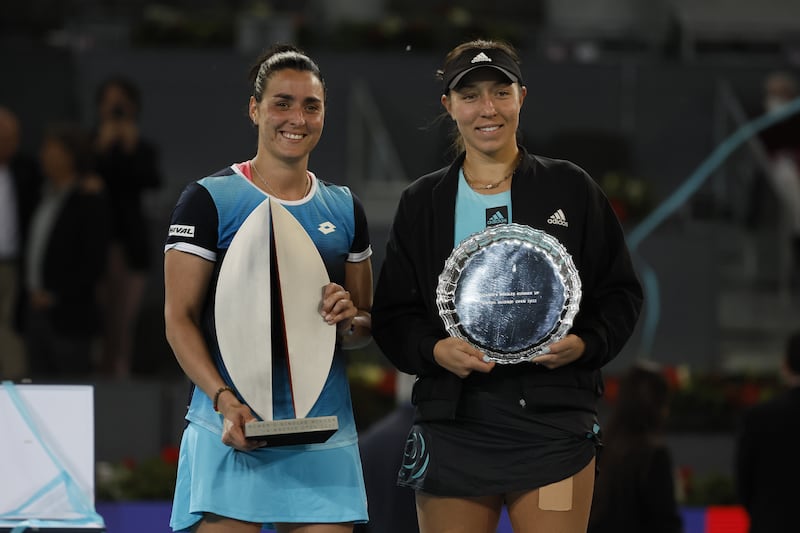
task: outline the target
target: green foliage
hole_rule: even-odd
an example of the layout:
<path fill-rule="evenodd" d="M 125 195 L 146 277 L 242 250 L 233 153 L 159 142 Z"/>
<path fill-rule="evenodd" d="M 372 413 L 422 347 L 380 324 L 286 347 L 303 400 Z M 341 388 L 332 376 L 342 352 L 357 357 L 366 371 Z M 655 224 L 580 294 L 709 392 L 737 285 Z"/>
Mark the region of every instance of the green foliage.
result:
<path fill-rule="evenodd" d="M 702 476 L 692 476 L 687 480 L 687 485 L 683 489 L 683 504 L 689 506 L 730 505 L 738 504 L 734 483 L 731 477 L 717 472 L 713 472 Z"/>
<path fill-rule="evenodd" d="M 618 217 L 623 224 L 638 222 L 649 213 L 653 206 L 651 187 L 648 181 L 640 177 L 621 172 L 608 172 L 600 178 L 599 183 L 608 198 Z"/>

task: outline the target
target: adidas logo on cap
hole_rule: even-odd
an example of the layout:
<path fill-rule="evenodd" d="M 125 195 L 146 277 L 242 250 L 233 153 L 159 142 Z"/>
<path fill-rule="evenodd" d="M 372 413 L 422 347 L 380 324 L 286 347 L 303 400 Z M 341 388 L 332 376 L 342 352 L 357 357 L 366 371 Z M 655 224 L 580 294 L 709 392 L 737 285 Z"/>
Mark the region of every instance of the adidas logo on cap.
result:
<path fill-rule="evenodd" d="M 492 59 L 487 56 L 484 52 L 481 52 L 475 56 L 471 61 L 472 64 L 483 62 L 492 62 Z"/>

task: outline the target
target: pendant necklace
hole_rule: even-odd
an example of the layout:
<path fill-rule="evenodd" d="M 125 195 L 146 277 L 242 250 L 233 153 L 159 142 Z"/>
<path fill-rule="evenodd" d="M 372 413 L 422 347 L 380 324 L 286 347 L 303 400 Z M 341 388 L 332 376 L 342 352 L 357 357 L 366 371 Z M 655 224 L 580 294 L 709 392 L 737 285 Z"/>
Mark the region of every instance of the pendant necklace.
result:
<path fill-rule="evenodd" d="M 477 190 L 488 190 L 493 189 L 499 186 L 504 182 L 512 177 L 522 159 L 522 152 L 520 152 L 514 165 L 509 173 L 501 179 L 496 182 L 487 184 L 486 185 L 480 184 L 474 181 L 469 177 L 465 166 L 462 165 L 462 171 L 463 171 L 465 180 L 470 187 Z"/>
<path fill-rule="evenodd" d="M 259 179 L 262 184 L 272 193 L 272 195 L 278 198 L 283 199 L 269 184 L 261 175 L 252 159 L 250 161 L 250 167 L 254 170 L 255 174 Z M 304 193 L 301 198 L 303 198 L 310 192 L 311 186 L 311 178 L 306 173 L 307 179 L 307 185 Z"/>

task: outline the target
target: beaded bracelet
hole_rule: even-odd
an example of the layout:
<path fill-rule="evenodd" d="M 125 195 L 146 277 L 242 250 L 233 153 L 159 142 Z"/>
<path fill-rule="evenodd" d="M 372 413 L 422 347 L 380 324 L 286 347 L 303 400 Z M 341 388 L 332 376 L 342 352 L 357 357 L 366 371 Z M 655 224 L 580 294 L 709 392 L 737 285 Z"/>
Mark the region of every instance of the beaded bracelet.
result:
<path fill-rule="evenodd" d="M 234 394 L 236 393 L 231 387 L 227 386 L 223 386 L 218 389 L 215 394 L 213 400 L 213 410 L 219 414 L 218 405 L 219 397 L 223 392 L 228 391 Z"/>

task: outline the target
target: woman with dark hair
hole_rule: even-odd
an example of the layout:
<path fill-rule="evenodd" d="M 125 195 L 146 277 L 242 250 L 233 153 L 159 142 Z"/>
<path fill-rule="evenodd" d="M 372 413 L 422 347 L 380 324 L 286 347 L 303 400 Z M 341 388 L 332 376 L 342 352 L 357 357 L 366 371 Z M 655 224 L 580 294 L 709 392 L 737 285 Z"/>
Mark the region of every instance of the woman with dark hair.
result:
<path fill-rule="evenodd" d="M 257 60 L 250 74 L 252 91 L 247 112 L 258 133 L 256 153 L 250 160 L 232 165 L 186 186 L 174 209 L 164 252 L 166 336 L 181 366 L 193 385 L 186 426 L 182 439 L 171 525 L 177 531 L 258 533 L 265 524 L 282 533 L 345 533 L 367 519 L 366 498 L 343 351 L 369 341 L 372 294 L 371 248 L 364 209 L 348 188 L 324 181 L 308 170 L 308 160 L 323 131 L 326 103 L 326 89 L 316 63 L 296 47 L 283 45 L 274 47 Z M 310 304 L 310 308 L 320 310 L 319 324 L 335 327 L 336 338 L 333 359 L 322 389 L 309 414 L 314 417 L 337 416 L 339 429 L 323 443 L 267 447 L 265 441 L 245 439 L 245 424 L 256 419 L 253 406 L 247 404 L 228 370 L 229 354 L 220 340 L 225 329 L 217 323 L 214 312 L 221 270 L 227 267 L 233 240 L 254 218 L 257 208 L 266 202 L 283 206 L 307 234 L 321 256 L 331 282 L 321 288 L 314 302 L 290 302 L 286 305 Z M 258 316 L 247 316 L 241 320 L 272 331 L 271 353 L 257 353 L 272 364 L 261 389 L 271 390 L 273 420 L 296 418 L 285 337 L 278 338 L 283 327 L 281 310 L 274 305 L 270 324 L 260 325 Z M 278 298 L 282 289 L 274 284 L 265 290 Z M 241 299 L 266 298 L 257 293 L 241 295 Z M 269 237 L 256 246 L 269 246 Z M 270 269 L 269 260 L 260 269 Z"/>
<path fill-rule="evenodd" d="M 416 180 L 402 193 L 392 225 L 377 286 L 373 314 L 373 336 L 384 354 L 402 371 L 417 376 L 412 396 L 416 411 L 397 482 L 414 490 L 421 533 L 456 531 L 467 533 L 494 533 L 504 504 L 516 532 L 580 532 L 586 529 L 592 494 L 597 443 L 596 402 L 603 390 L 600 368 L 618 354 L 634 329 L 642 301 L 642 291 L 634 271 L 619 222 L 600 188 L 582 169 L 569 162 L 531 154 L 517 141 L 520 113 L 527 93 L 517 52 L 505 42 L 478 40 L 460 44 L 447 55 L 438 76 L 442 82 L 441 103 L 458 130 L 460 152 L 451 164 Z M 526 226 L 560 242 L 575 263 L 583 295 L 573 323 L 560 339 L 547 343 L 532 359 L 503 365 L 467 340 L 449 334 L 442 319 L 435 292 L 450 253 L 469 237 L 493 231 L 507 223 Z M 529 317 L 509 316 L 509 328 L 531 326 Z M 499 321 L 489 311 L 476 319 L 491 326 Z M 503 276 L 501 267 L 484 277 Z"/>
<path fill-rule="evenodd" d="M 670 451 L 663 441 L 663 430 L 667 418 L 670 393 L 667 380 L 658 366 L 642 362 L 629 369 L 622 379 L 613 413 L 603 434 L 604 445 L 599 462 L 599 468 L 588 531 L 592 533 L 678 533 L 682 531 L 682 522 L 676 501 L 673 469 Z"/>
<path fill-rule="evenodd" d="M 92 342 L 100 330 L 100 315 L 97 300 L 97 286 L 105 270 L 109 238 L 109 208 L 105 195 L 93 185 L 91 144 L 88 135 L 77 126 L 59 123 L 46 129 L 40 152 L 41 169 L 46 180 L 41 199 L 31 219 L 23 269 L 26 307 L 23 326 L 25 343 L 33 377 L 89 376 L 94 369 L 91 353 Z"/>
<path fill-rule="evenodd" d="M 142 136 L 139 125 L 141 110 L 141 97 L 139 89 L 133 81 L 123 76 L 112 76 L 98 86 L 95 97 L 97 120 L 94 142 L 96 170 L 104 185 L 112 207 L 112 242 L 109 253 L 109 268 L 102 287 L 104 327 L 101 358 L 104 372 L 115 377 L 123 378 L 129 375 L 133 366 L 134 334 L 154 250 L 151 246 L 149 221 L 145 213 L 143 201 L 145 193 L 160 186 L 162 179 L 159 167 L 159 153 L 155 144 Z"/>

